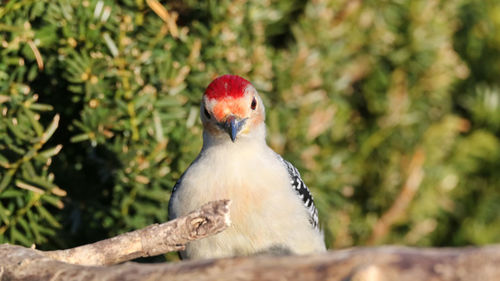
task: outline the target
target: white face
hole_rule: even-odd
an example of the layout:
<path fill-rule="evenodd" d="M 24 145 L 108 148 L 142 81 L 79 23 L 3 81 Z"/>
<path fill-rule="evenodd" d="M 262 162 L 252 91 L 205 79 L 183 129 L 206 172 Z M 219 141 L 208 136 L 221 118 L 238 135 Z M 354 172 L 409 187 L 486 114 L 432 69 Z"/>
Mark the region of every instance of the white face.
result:
<path fill-rule="evenodd" d="M 253 86 L 249 85 L 245 88 L 243 96 L 236 98 L 228 96 L 221 99 L 209 99 L 204 94 L 200 109 L 200 114 L 203 125 L 207 132 L 215 136 L 229 135 L 233 141 L 237 137 L 243 136 L 251 132 L 253 128 L 263 123 L 265 119 L 265 110 L 261 99 L 256 90 Z"/>

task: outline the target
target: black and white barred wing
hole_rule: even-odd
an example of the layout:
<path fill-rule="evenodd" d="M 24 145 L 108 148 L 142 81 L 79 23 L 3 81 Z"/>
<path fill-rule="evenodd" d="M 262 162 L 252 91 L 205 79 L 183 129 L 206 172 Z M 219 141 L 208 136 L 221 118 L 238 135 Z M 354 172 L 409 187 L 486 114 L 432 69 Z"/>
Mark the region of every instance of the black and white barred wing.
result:
<path fill-rule="evenodd" d="M 315 206 L 312 195 L 310 191 L 301 178 L 299 171 L 289 162 L 285 160 L 278 154 L 276 154 L 280 160 L 285 166 L 287 170 L 290 177 L 290 181 L 291 185 L 297 194 L 302 200 L 310 215 L 310 223 L 314 228 L 319 229 L 318 212 Z"/>

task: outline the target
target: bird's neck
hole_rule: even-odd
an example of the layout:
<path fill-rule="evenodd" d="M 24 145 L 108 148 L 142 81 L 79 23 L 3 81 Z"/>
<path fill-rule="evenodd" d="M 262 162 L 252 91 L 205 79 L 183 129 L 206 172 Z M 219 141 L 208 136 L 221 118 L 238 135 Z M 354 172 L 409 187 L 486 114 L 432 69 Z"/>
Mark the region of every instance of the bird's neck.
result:
<path fill-rule="evenodd" d="M 216 147 L 225 148 L 233 148 L 255 146 L 267 146 L 265 138 L 266 138 L 266 131 L 265 124 L 260 125 L 255 127 L 248 133 L 244 135 L 239 135 L 234 142 L 230 138 L 227 134 L 223 133 L 219 134 L 212 134 L 205 130 L 203 132 L 203 147 L 201 151 Z"/>

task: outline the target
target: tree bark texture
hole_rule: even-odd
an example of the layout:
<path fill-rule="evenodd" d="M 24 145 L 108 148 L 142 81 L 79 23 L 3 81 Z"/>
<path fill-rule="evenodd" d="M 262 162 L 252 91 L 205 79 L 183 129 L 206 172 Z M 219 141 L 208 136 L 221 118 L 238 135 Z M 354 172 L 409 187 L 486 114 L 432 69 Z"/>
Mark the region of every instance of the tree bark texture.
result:
<path fill-rule="evenodd" d="M 389 246 L 370 248 L 360 248 L 332 251 L 323 254 L 303 256 L 265 256 L 241 257 L 229 259 L 201 260 L 174 263 L 150 264 L 127 263 L 111 266 L 87 266 L 70 264 L 55 260 L 38 251 L 18 246 L 3 244 L 0 249 L 0 280 L 112 280 L 234 280 L 304 280 L 381 281 L 405 281 L 416 280 L 445 281 L 471 280 L 492 281 L 500 279 L 500 244 L 483 247 L 451 248 L 437 248 L 423 249 Z"/>
<path fill-rule="evenodd" d="M 370 248 L 357 248 L 332 251 L 316 255 L 298 256 L 281 256 L 259 255 L 247 257 L 190 261 L 158 264 L 141 264 L 130 262 L 117 265 L 107 266 L 140 257 L 150 256 L 183 249 L 187 242 L 218 233 L 229 226 L 229 200 L 221 200 L 208 203 L 197 210 L 185 216 L 163 224 L 157 224 L 109 239 L 71 249 L 46 252 L 24 247 L 6 244 L 0 245 L 0 280 L 48 280 L 52 281 L 63 280 L 219 280 L 300 280 L 389 281 L 425 280 L 436 281 L 478 280 L 485 281 L 500 280 L 500 244 L 482 247 L 452 248 L 434 248 L 424 249 L 390 246 Z"/>

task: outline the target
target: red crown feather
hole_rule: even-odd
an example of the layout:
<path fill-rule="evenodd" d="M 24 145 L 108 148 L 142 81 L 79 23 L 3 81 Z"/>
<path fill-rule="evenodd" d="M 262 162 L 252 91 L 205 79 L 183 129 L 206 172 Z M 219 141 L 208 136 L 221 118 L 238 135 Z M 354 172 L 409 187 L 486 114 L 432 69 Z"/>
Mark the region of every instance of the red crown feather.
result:
<path fill-rule="evenodd" d="M 250 82 L 240 76 L 227 74 L 220 76 L 212 81 L 208 86 L 204 94 L 208 99 L 214 99 L 218 100 L 229 97 L 236 98 L 242 97 L 247 86 L 252 84 Z"/>

